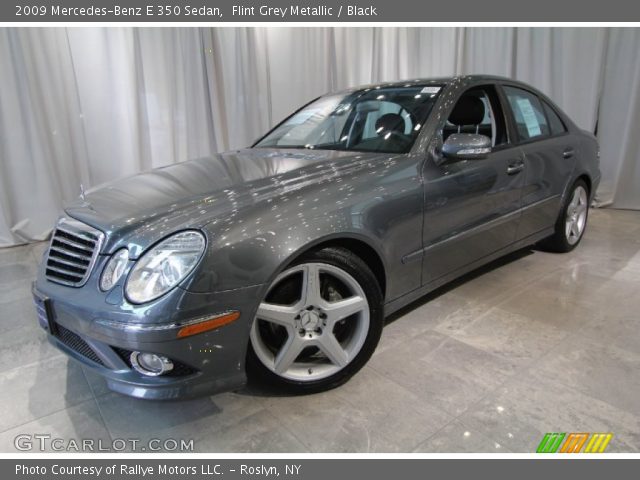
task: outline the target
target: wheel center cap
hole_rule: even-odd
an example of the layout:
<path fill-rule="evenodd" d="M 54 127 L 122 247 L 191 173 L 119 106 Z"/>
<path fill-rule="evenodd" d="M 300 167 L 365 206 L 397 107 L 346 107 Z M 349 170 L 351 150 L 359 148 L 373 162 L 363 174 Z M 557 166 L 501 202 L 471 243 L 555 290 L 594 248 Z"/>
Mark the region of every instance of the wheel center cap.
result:
<path fill-rule="evenodd" d="M 304 310 L 300 315 L 300 321 L 301 327 L 307 330 L 313 330 L 319 327 L 320 320 L 319 316 L 316 311 L 312 310 Z"/>

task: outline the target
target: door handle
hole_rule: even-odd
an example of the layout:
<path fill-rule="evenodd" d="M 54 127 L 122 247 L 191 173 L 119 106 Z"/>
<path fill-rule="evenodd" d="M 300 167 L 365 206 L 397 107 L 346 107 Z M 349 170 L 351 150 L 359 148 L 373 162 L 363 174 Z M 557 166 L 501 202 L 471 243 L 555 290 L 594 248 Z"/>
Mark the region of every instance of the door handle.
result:
<path fill-rule="evenodd" d="M 574 149 L 572 148 L 568 148 L 564 150 L 563 154 L 563 158 L 567 159 L 572 157 L 574 153 Z"/>
<path fill-rule="evenodd" d="M 507 174 L 509 175 L 513 175 L 518 173 L 524 170 L 524 165 L 523 161 L 518 163 L 512 164 L 507 167 Z"/>

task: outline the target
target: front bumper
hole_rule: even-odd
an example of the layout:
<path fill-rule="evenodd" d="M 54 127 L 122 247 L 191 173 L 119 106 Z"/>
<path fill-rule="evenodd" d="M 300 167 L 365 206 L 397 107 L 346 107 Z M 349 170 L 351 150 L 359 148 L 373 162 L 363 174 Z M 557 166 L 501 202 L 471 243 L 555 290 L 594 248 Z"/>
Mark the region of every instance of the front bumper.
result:
<path fill-rule="evenodd" d="M 232 390 L 241 387 L 247 381 L 244 366 L 250 326 L 262 293 L 262 285 L 215 293 L 193 293 L 178 288 L 149 305 L 139 306 L 129 304 L 121 297 L 111 298 L 88 284 L 81 288 L 68 287 L 49 281 L 40 274 L 33 287 L 33 293 L 41 326 L 47 331 L 49 341 L 72 358 L 104 377 L 110 390 L 144 399 L 172 399 L 196 396 Z M 174 363 L 175 369 L 168 374 L 156 377 L 145 376 L 132 369 L 128 357 L 132 351 L 151 352 L 169 357 Z M 184 338 L 176 337 L 181 325 L 194 319 L 203 318 L 232 310 L 240 312 L 239 320 L 219 328 Z"/>

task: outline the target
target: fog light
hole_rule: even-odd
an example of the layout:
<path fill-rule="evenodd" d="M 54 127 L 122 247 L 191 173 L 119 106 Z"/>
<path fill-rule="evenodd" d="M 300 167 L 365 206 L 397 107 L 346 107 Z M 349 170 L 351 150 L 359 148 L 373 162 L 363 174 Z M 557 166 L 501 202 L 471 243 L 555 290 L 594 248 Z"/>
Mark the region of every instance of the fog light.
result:
<path fill-rule="evenodd" d="M 130 360 L 133 368 L 140 373 L 147 376 L 158 376 L 167 373 L 173 369 L 173 363 L 169 358 L 152 353 L 140 352 L 135 351 L 131 353 Z"/>

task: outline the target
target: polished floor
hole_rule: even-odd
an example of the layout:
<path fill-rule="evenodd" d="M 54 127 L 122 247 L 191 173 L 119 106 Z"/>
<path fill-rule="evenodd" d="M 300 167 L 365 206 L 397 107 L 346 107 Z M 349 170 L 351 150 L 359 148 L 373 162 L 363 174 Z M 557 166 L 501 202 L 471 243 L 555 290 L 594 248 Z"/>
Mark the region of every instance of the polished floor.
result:
<path fill-rule="evenodd" d="M 607 451 L 640 452 L 640 211 L 593 210 L 584 240 L 576 251 L 561 256 L 528 249 L 494 263 L 423 299 L 389 320 L 378 349 L 369 364 L 345 386 L 330 392 L 306 397 L 286 397 L 250 388 L 238 392 L 179 402 L 140 401 L 109 392 L 99 378 L 84 370 L 49 346 L 36 323 L 29 288 L 43 244 L 0 250 L 0 421 L 0 452 L 15 452 L 14 439 L 19 434 L 46 434 L 67 440 L 101 439 L 106 446 L 114 439 L 193 439 L 196 452 L 534 452 L 545 432 L 611 432 L 614 436 Z"/>

